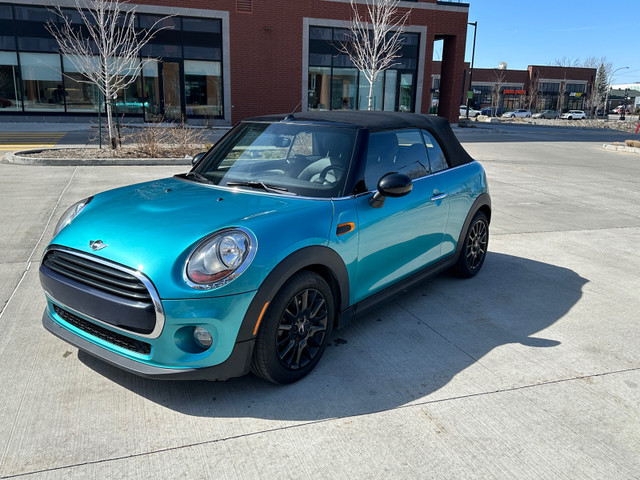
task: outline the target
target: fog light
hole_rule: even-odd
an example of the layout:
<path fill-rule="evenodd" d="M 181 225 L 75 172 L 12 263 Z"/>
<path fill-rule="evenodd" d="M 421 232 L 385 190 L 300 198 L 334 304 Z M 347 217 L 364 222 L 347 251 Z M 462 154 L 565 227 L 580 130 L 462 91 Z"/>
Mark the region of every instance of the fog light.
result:
<path fill-rule="evenodd" d="M 213 342 L 212 335 L 205 329 L 201 327 L 195 327 L 193 333 L 193 337 L 196 343 L 202 348 L 207 349 L 211 346 Z"/>

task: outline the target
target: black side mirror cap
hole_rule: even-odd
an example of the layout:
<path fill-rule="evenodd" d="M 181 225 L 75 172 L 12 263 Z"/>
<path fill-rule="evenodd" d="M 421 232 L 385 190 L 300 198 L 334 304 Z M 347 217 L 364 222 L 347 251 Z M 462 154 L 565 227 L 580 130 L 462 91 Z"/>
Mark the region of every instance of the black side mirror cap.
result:
<path fill-rule="evenodd" d="M 406 195 L 411 192 L 413 185 L 411 178 L 404 174 L 394 172 L 386 174 L 379 180 L 377 188 L 378 190 L 373 196 L 370 201 L 371 206 L 375 208 L 381 208 L 383 205 L 386 197 L 401 197 Z"/>
<path fill-rule="evenodd" d="M 192 158 L 192 166 L 195 166 L 206 154 L 206 152 L 201 152 L 197 154 Z"/>

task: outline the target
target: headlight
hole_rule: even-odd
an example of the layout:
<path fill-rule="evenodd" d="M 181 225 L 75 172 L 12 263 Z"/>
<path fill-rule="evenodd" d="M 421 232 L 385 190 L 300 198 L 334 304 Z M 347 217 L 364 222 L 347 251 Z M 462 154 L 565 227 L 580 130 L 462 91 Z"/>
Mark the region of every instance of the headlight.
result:
<path fill-rule="evenodd" d="M 229 282 L 241 274 L 249 265 L 255 255 L 257 244 L 255 236 L 249 230 L 238 228 L 233 228 L 220 231 L 204 239 L 195 249 L 188 258 L 184 274 L 186 283 L 195 289 L 210 289 L 219 287 Z"/>
<path fill-rule="evenodd" d="M 89 197 L 78 202 L 73 205 L 66 210 L 62 215 L 56 226 L 54 231 L 53 236 L 54 237 L 65 227 L 70 224 L 73 220 L 86 206 L 94 197 Z"/>

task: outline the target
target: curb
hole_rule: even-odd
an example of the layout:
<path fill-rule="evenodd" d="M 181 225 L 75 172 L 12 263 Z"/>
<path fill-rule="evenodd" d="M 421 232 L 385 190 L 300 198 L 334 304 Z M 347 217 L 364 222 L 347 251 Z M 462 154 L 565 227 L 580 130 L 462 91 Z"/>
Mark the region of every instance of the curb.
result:
<path fill-rule="evenodd" d="M 640 154 L 640 148 L 635 147 L 631 147 L 624 145 L 602 144 L 602 148 L 606 150 L 618 151 L 622 151 L 630 153 Z"/>
<path fill-rule="evenodd" d="M 117 158 L 91 159 L 79 158 L 71 159 L 41 158 L 29 157 L 21 154 L 38 153 L 48 150 L 30 150 L 11 152 L 7 153 L 0 163 L 33 166 L 155 166 L 186 165 L 191 166 L 191 159 L 185 158 Z"/>

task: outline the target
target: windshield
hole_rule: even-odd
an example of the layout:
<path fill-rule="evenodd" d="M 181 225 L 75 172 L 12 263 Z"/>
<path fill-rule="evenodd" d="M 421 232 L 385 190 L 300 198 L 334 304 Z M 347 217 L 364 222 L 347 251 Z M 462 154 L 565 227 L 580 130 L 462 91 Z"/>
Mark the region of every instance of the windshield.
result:
<path fill-rule="evenodd" d="M 256 123 L 240 124 L 194 168 L 188 178 L 222 186 L 253 189 L 276 193 L 328 198 L 342 195 L 353 152 L 357 129 L 316 125 L 299 125 L 288 123 Z"/>

